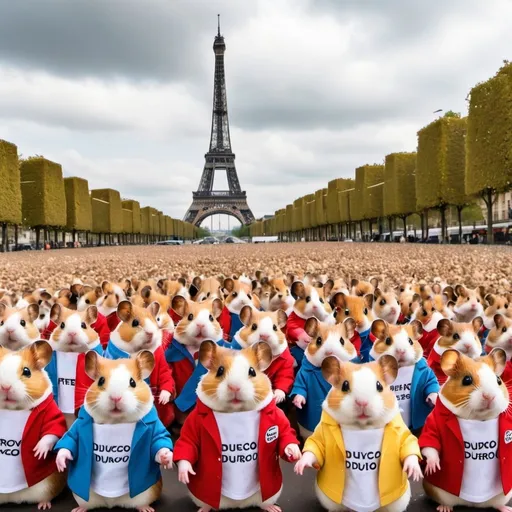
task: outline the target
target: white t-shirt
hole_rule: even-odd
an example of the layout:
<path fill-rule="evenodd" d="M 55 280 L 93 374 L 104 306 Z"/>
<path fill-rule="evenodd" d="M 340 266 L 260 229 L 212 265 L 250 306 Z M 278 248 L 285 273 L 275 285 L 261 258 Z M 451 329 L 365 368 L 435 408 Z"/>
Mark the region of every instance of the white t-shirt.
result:
<path fill-rule="evenodd" d="M 60 410 L 64 413 L 75 413 L 75 393 L 76 371 L 78 353 L 56 351 L 57 361 L 58 403 Z"/>
<path fill-rule="evenodd" d="M 395 394 L 404 423 L 409 427 L 411 423 L 411 388 L 412 378 L 414 371 L 414 365 L 399 368 L 396 380 L 390 386 L 390 388 Z"/>
<path fill-rule="evenodd" d="M 484 502 L 503 492 L 498 451 L 499 427 L 498 418 L 486 421 L 464 420 L 459 418 L 458 420 L 464 442 L 465 457 L 461 490 L 459 495 L 462 499 L 476 503 Z"/>
<path fill-rule="evenodd" d="M 354 430 L 341 428 L 346 452 L 346 459 L 345 464 L 346 468 L 344 488 L 342 503 L 345 507 L 357 512 L 371 512 L 380 508 L 380 500 L 378 478 L 384 429 Z"/>
<path fill-rule="evenodd" d="M 21 457 L 21 442 L 26 423 L 32 411 L 18 411 L 2 410 L 0 416 L 0 467 L 2 471 L 2 476 L 0 479 L 0 493 L 12 493 L 28 487 L 27 483 Z"/>
<path fill-rule="evenodd" d="M 128 465 L 130 458 L 132 440 L 136 424 L 132 423 L 115 424 L 113 425 L 108 424 L 102 425 L 93 423 L 93 465 L 91 483 L 91 487 L 95 492 L 101 496 L 110 498 L 124 495 L 129 492 Z"/>
<path fill-rule="evenodd" d="M 222 459 L 222 482 L 221 495 L 234 500 L 243 500 L 255 494 L 260 489 L 258 466 L 258 439 L 260 419 L 260 411 L 246 411 L 248 412 L 226 413 L 214 412 L 221 439 Z"/>

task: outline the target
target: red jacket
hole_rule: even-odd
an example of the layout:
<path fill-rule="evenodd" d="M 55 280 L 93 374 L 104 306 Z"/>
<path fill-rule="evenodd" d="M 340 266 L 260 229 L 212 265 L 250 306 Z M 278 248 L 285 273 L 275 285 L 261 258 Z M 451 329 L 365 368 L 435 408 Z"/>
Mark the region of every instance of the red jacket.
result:
<path fill-rule="evenodd" d="M 160 345 L 154 352 L 155 366 L 150 376 L 150 386 L 154 397 L 154 401 L 158 416 L 166 428 L 173 422 L 175 414 L 173 404 L 170 402 L 164 405 L 159 403 L 159 398 L 160 392 L 164 390 L 171 393 L 171 401 L 176 395 L 176 387 L 172 372 L 166 360 L 163 348 Z"/>
<path fill-rule="evenodd" d="M 436 376 L 440 385 L 444 384 L 448 378 L 444 373 L 441 368 L 441 355 L 437 353 L 433 348 L 428 356 L 427 363 L 432 370 Z"/>
<path fill-rule="evenodd" d="M 459 496 L 462 484 L 465 453 L 463 440 L 457 417 L 444 406 L 439 398 L 435 407 L 428 417 L 419 440 L 420 448 L 432 447 L 439 452 L 441 469 L 430 475 L 425 476 L 425 480 L 431 484 L 444 490 L 454 495 Z M 508 412 L 500 414 L 499 421 L 498 451 L 503 491 L 506 495 L 512 488 L 512 443 L 508 440 L 512 429 L 512 415 Z"/>
<path fill-rule="evenodd" d="M 422 335 L 420 339 L 418 340 L 423 349 L 424 353 L 424 357 L 428 359 L 431 352 L 436 341 L 440 338 L 440 334 L 438 333 L 437 329 L 433 329 L 432 331 L 428 332 L 424 330 Z"/>
<path fill-rule="evenodd" d="M 294 359 L 290 352 L 288 346 L 284 352 L 275 358 L 264 373 L 268 376 L 272 384 L 272 389 L 274 390 L 278 389 L 283 391 L 287 396 L 293 387 L 295 375 L 294 374 Z"/>
<path fill-rule="evenodd" d="M 223 332 L 223 339 L 227 341 L 229 340 L 229 335 L 231 328 L 231 317 L 228 309 L 224 305 L 222 312 L 217 320 L 221 327 Z M 171 307 L 168 311 L 168 313 L 172 319 L 176 326 L 182 318 L 182 317 L 177 314 Z"/>
<path fill-rule="evenodd" d="M 110 332 L 113 332 L 116 328 L 120 322 L 120 318 L 117 315 L 117 311 L 115 311 L 111 313 L 106 317 L 106 321 L 108 325 Z"/>
<path fill-rule="evenodd" d="M 53 395 L 51 394 L 43 403 L 34 408 L 28 419 L 22 436 L 21 447 L 21 456 L 26 479 L 29 487 L 32 487 L 57 471 L 55 462 L 56 452 L 50 451 L 45 459 L 38 460 L 34 454 L 34 450 L 37 444 L 44 435 L 54 435 L 60 438 L 66 433 L 66 422 L 64 416 L 53 399 Z"/>
<path fill-rule="evenodd" d="M 110 336 L 110 329 L 109 329 L 106 317 L 98 312 L 98 316 L 96 322 L 90 325 L 97 333 L 99 337 L 102 347 L 106 349 Z M 53 332 L 57 326 L 51 319 L 48 325 L 41 335 L 41 339 L 49 340 Z"/>
<path fill-rule="evenodd" d="M 193 496 L 215 509 L 219 508 L 221 497 L 222 476 L 221 447 L 221 440 L 220 435 L 213 411 L 199 400 L 195 408 L 186 420 L 174 449 L 174 461 L 186 460 L 193 465 L 196 476 L 190 474 L 190 482 L 188 487 Z M 288 461 L 284 451 L 289 444 L 299 444 L 287 418 L 273 401 L 261 411 L 260 418 L 258 446 L 258 466 L 262 500 L 265 501 L 278 493 L 282 485 L 282 477 L 279 461 L 279 456 Z M 268 443 L 267 435 L 277 430 L 277 435 Z"/>
<path fill-rule="evenodd" d="M 286 329 L 285 333 L 287 338 L 288 343 L 292 346 L 295 345 L 298 338 L 304 331 L 306 320 L 300 317 L 293 311 L 289 316 L 287 320 Z"/>
<path fill-rule="evenodd" d="M 512 397 L 512 361 L 508 360 L 506 364 L 505 368 L 501 376 L 501 378 L 507 387 Z"/>

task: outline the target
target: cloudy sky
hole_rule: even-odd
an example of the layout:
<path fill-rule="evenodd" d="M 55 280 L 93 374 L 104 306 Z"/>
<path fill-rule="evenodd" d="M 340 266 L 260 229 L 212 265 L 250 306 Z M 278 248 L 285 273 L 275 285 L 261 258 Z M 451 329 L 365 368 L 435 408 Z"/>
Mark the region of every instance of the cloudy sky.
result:
<path fill-rule="evenodd" d="M 65 175 L 87 178 L 91 188 L 115 187 L 123 195 L 182 218 L 198 185 L 210 136 L 214 57 L 212 47 L 218 12 L 227 46 L 226 69 L 231 137 L 239 177 L 255 216 L 270 214 L 300 196 L 325 186 L 331 178 L 352 177 L 356 166 L 382 161 L 387 152 L 416 150 L 416 131 L 435 118 L 437 109 L 467 112 L 466 96 L 473 85 L 493 75 L 504 59 L 512 58 L 511 0 L 151 0 L 0 0 L 0 137 L 15 143 L 23 156 L 39 154 L 62 164 Z M 216 188 L 225 189 L 225 177 L 220 176 Z"/>

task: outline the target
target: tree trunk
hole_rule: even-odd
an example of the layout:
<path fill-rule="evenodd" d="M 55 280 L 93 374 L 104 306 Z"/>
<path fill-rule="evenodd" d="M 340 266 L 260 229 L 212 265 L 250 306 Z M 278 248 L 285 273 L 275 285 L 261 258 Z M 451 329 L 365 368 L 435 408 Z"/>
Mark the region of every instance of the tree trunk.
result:
<path fill-rule="evenodd" d="M 17 247 L 18 243 L 18 227 L 17 223 L 14 227 L 14 246 Z"/>
<path fill-rule="evenodd" d="M 72 239 L 74 245 L 76 241 L 76 230 L 74 229 L 72 233 Z"/>
<path fill-rule="evenodd" d="M 425 220 L 425 239 L 427 240 L 429 237 L 429 215 L 428 217 L 429 210 L 427 209 L 426 208 L 424 212 Z"/>
<path fill-rule="evenodd" d="M 359 222 L 360 231 L 361 241 L 363 241 L 363 222 L 361 219 Z"/>
<path fill-rule="evenodd" d="M 36 250 L 39 250 L 40 248 L 40 229 L 38 226 L 36 229 Z"/>
<path fill-rule="evenodd" d="M 493 224 L 493 207 L 495 200 L 494 194 L 492 189 L 489 188 L 482 192 L 482 197 L 487 207 L 487 244 L 490 244 L 494 243 Z"/>
<path fill-rule="evenodd" d="M 2 223 L 2 251 L 4 252 L 8 252 L 8 244 L 7 227 L 7 223 Z"/>
<path fill-rule="evenodd" d="M 462 211 L 464 207 L 465 206 L 457 206 L 457 210 L 459 227 L 459 244 L 463 243 L 462 242 Z"/>
<path fill-rule="evenodd" d="M 49 239 L 48 236 L 48 231 L 46 227 L 44 229 L 44 245 L 45 243 L 45 246 Z"/>
<path fill-rule="evenodd" d="M 392 242 L 394 241 L 393 224 L 393 219 L 392 217 L 388 217 L 389 226 L 390 236 L 390 242 Z"/>
<path fill-rule="evenodd" d="M 403 235 L 406 240 L 407 238 L 407 218 L 406 216 L 402 216 L 403 226 Z"/>
<path fill-rule="evenodd" d="M 446 241 L 446 206 L 444 205 L 440 208 L 441 218 L 441 242 L 443 245 Z"/>
<path fill-rule="evenodd" d="M 367 222 L 369 222 L 369 241 L 373 240 L 372 239 L 373 223 L 372 219 L 371 219 Z"/>
<path fill-rule="evenodd" d="M 425 217 L 423 212 L 418 215 L 420 215 L 421 231 L 421 239 L 424 240 L 425 238 L 425 232 L 424 225 Z"/>

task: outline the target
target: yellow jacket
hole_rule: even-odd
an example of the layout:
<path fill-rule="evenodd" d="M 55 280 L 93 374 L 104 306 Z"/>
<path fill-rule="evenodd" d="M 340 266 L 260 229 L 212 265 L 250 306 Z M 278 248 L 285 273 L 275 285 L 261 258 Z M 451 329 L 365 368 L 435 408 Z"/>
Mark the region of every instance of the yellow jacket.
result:
<path fill-rule="evenodd" d="M 304 447 L 304 451 L 312 452 L 316 457 L 320 466 L 317 476 L 317 483 L 321 491 L 334 502 L 341 504 L 344 490 L 346 454 L 342 433 L 339 424 L 327 413 L 323 411 L 321 419 L 314 432 L 307 440 Z M 413 436 L 398 413 L 384 429 L 379 472 L 379 491 L 381 507 L 387 506 L 402 496 L 407 488 L 407 476 L 404 472 L 402 467 L 404 459 L 410 455 L 417 455 L 420 459 L 420 452 L 417 438 Z"/>

